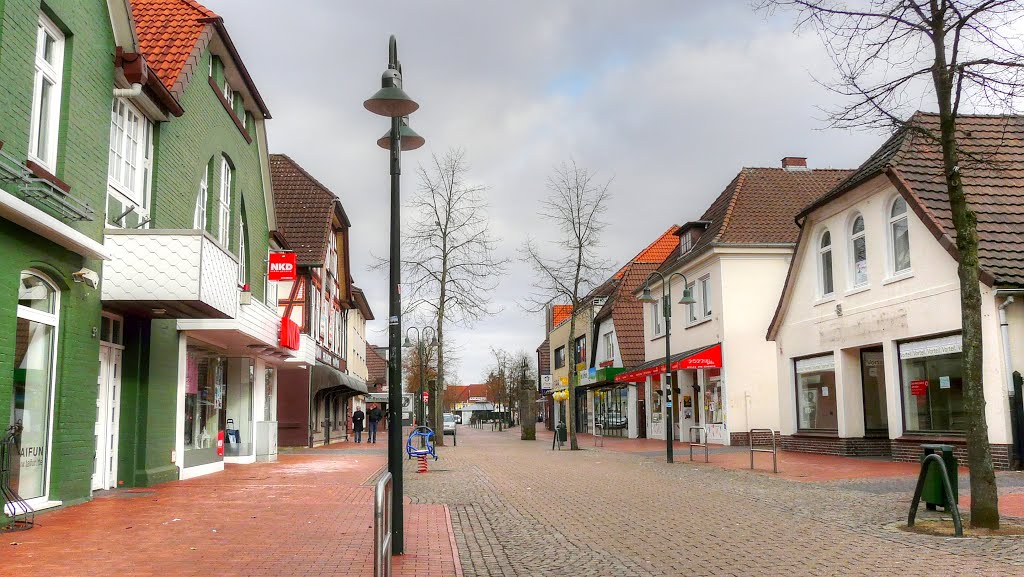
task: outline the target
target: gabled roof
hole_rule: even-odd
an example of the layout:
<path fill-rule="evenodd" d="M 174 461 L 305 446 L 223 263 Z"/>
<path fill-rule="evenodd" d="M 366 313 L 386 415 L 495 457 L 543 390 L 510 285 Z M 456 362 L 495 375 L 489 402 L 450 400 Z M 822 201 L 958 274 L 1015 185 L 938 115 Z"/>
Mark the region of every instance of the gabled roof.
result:
<path fill-rule="evenodd" d="M 449 385 L 447 388 L 454 391 L 453 401 L 457 403 L 468 403 L 470 398 L 488 398 L 488 384 L 471 384 L 469 385 Z"/>
<path fill-rule="evenodd" d="M 572 312 L 572 305 L 557 304 L 553 305 L 552 314 L 552 327 L 556 327 L 569 318 Z"/>
<path fill-rule="evenodd" d="M 180 98 L 188 81 L 190 74 L 213 35 L 214 30 L 218 34 L 255 103 L 265 118 L 270 118 L 270 114 L 227 32 L 222 18 L 194 0 L 131 0 L 140 52 L 144 55 L 147 63 L 171 93 Z"/>
<path fill-rule="evenodd" d="M 707 221 L 706 228 L 686 254 L 681 254 L 678 246 L 666 259 L 660 270 L 672 269 L 704 252 L 708 247 L 724 245 L 792 245 L 796 241 L 799 230 L 793 219 L 799 209 L 822 195 L 851 174 L 851 170 L 824 169 L 802 170 L 788 170 L 781 168 L 743 168 L 696 222 Z"/>
<path fill-rule="evenodd" d="M 1024 286 L 1024 116 L 960 115 L 957 120 L 959 164 L 968 203 L 977 216 L 980 277 L 987 285 Z M 944 175 L 941 147 L 935 136 L 939 130 L 939 115 L 932 113 L 917 112 L 850 176 L 802 210 L 798 216 L 801 221 L 815 211 L 877 176 L 884 176 L 889 180 L 936 239 L 954 259 L 959 259 Z M 791 261 L 784 289 L 767 335 L 768 340 L 774 339 L 788 303 L 789 289 L 799 258 Z"/>
<path fill-rule="evenodd" d="M 388 371 L 388 367 L 386 359 L 378 353 L 376 346 L 367 343 L 365 357 L 367 362 L 368 374 L 367 382 L 371 385 L 382 385 L 387 383 Z"/>
<path fill-rule="evenodd" d="M 997 284 L 1024 286 L 1024 116 L 959 115 L 957 122 L 960 167 L 968 203 L 978 216 L 979 266 Z M 944 174 L 941 147 L 936 137 L 939 131 L 939 115 L 932 113 L 916 112 L 905 126 L 889 139 L 848 178 L 799 213 L 802 218 L 875 176 L 891 172 L 891 178 L 920 217 L 947 249 L 955 247 L 955 237 Z M 957 259 L 955 250 L 950 253 Z"/>
<path fill-rule="evenodd" d="M 270 154 L 271 177 L 275 200 L 278 229 L 290 246 L 297 254 L 297 262 L 299 266 L 317 267 L 322 265 L 326 258 L 332 215 L 336 209 L 346 226 L 351 226 L 337 196 L 289 157 L 282 154 Z"/>
<path fill-rule="evenodd" d="M 672 225 L 669 229 L 639 253 L 625 265 L 615 274 L 615 278 L 621 278 L 625 272 L 625 270 L 631 263 L 661 264 L 678 247 L 680 239 L 677 234 L 680 227 L 676 225 Z"/>
<path fill-rule="evenodd" d="M 353 285 L 352 288 L 352 299 L 365 320 L 374 320 L 374 316 L 368 302 L 362 289 Z"/>
<path fill-rule="evenodd" d="M 614 324 L 617 343 L 623 367 L 630 368 L 643 362 L 645 356 L 643 303 L 634 295 L 645 282 L 649 274 L 658 268 L 658 263 L 631 263 L 625 270 L 615 293 L 611 296 L 595 320 L 595 325 L 610 315 Z"/>

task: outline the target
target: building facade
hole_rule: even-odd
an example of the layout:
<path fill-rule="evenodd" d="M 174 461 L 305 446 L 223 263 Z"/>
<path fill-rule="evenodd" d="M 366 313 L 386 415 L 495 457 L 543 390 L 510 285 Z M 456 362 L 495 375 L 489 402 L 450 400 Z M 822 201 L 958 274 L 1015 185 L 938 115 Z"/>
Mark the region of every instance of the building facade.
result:
<path fill-rule="evenodd" d="M 963 398 L 960 290 L 955 243 L 938 144 L 906 128 L 890 139 L 850 177 L 800 213 L 801 236 L 778 311 L 767 335 L 777 346 L 782 443 L 786 449 L 834 454 L 891 456 L 895 460 L 918 460 L 921 442 L 953 443 L 963 460 L 966 417 Z M 1016 117 L 961 116 L 958 122 L 963 174 L 969 204 L 977 212 L 980 249 L 983 343 L 983 378 L 989 438 L 996 467 L 1010 467 L 1012 374 L 1024 365 L 1024 303 L 1019 301 L 1024 277 L 1020 232 L 1024 218 L 1006 207 L 1020 205 L 1024 191 L 1016 176 L 1024 119 Z M 937 116 L 918 112 L 910 123 L 937 131 Z"/>

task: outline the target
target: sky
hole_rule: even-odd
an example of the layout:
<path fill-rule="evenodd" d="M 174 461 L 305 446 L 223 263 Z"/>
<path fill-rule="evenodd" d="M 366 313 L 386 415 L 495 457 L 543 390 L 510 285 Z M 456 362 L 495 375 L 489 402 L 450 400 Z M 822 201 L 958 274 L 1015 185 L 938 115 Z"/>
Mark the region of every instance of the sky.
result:
<path fill-rule="evenodd" d="M 387 345 L 387 274 L 368 269 L 374 257 L 389 254 L 389 172 L 387 154 L 375 141 L 390 128 L 388 119 L 366 112 L 362 102 L 377 90 L 387 62 L 389 34 L 397 36 L 406 92 L 421 105 L 409 123 L 428 143 L 421 149 L 403 154 L 403 199 L 417 188 L 416 166 L 453 147 L 465 148 L 472 183 L 488 186 L 491 230 L 500 240 L 499 254 L 514 261 L 492 298 L 496 314 L 469 327 L 446 328 L 459 361 L 452 384 L 481 382 L 495 348 L 533 352 L 544 339 L 544 314 L 524 311 L 523 302 L 531 287 L 532 272 L 518 257 L 528 234 L 545 243 L 558 233 L 536 215 L 553 167 L 570 159 L 612 183 L 606 230 L 601 239 L 606 258 L 621 265 L 674 224 L 697 219 L 742 167 L 778 167 L 783 156 L 806 156 L 811 168 L 856 168 L 885 138 L 879 133 L 827 129 L 824 111 L 843 102 L 814 79 L 832 79 L 833 67 L 814 32 L 795 33 L 793 15 L 756 13 L 745 0 L 707 2 L 695 0 L 523 0 L 499 3 L 476 0 L 395 0 L 384 2 L 321 0 L 200 0 L 220 15 L 274 118 L 267 122 L 270 152 L 288 154 L 339 196 L 352 223 L 350 234 L 352 273 L 356 285 L 364 290 L 376 318 L 368 324 L 368 341 Z"/>

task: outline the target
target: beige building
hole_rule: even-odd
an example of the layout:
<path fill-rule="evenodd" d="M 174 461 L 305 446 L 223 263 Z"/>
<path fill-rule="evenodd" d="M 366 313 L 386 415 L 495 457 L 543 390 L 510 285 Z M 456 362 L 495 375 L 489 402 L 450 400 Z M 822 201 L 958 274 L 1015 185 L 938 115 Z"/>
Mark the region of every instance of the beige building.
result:
<path fill-rule="evenodd" d="M 905 129 L 886 142 L 854 175 L 800 213 L 801 236 L 785 291 L 767 337 L 774 341 L 778 359 L 779 403 L 784 446 L 788 449 L 847 455 L 884 455 L 899 460 L 918 460 L 923 441 L 958 445 L 962 460 L 966 416 L 963 403 L 961 317 L 957 256 L 938 143 Z M 1024 133 L 1024 119 L 1017 117 L 961 117 L 957 123 L 961 131 L 962 171 L 970 205 L 977 212 L 982 276 L 983 372 L 989 438 L 997 467 L 1009 467 L 1012 440 L 1010 410 L 1010 373 L 1024 366 L 1024 303 L 1019 295 L 1024 284 L 1024 216 L 1019 209 L 1024 198 L 1019 152 Z M 937 116 L 919 113 L 911 121 L 937 131 Z"/>
<path fill-rule="evenodd" d="M 721 444 L 747 443 L 750 428 L 778 428 L 778 392 L 775 348 L 763 338 L 783 286 L 798 232 L 792 218 L 799 209 L 823 194 L 851 172 L 839 170 L 808 170 L 805 158 L 784 158 L 782 168 L 743 168 L 698 220 L 685 223 L 677 232 L 681 243 L 658 270 L 669 279 L 670 328 L 667 332 L 662 302 L 650 303 L 644 309 L 645 363 L 617 376 L 615 380 L 640 383 L 647 411 L 646 436 L 664 439 L 670 410 L 674 438 L 687 439 L 692 427 L 702 427 L 709 442 Z M 663 382 L 668 331 L 673 387 L 668 399 Z M 660 301 L 664 292 L 660 280 L 650 285 L 653 297 Z M 696 302 L 690 306 L 678 303 L 687 288 Z"/>

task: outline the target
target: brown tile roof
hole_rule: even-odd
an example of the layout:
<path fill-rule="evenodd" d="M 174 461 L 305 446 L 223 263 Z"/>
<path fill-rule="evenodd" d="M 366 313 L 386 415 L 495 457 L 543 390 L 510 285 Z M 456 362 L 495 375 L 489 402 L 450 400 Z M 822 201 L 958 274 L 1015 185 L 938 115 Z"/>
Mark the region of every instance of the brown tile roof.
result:
<path fill-rule="evenodd" d="M 132 0 L 131 5 L 141 52 L 145 55 L 147 63 L 157 74 L 168 89 L 173 88 L 208 25 L 220 17 L 216 14 L 193 0 Z"/>
<path fill-rule="evenodd" d="M 678 246 L 668 257 L 660 269 L 668 269 L 694 257 L 712 245 L 733 244 L 778 244 L 787 245 L 795 243 L 799 230 L 794 221 L 796 213 L 851 174 L 851 170 L 822 169 L 806 170 L 787 170 L 780 168 L 743 168 L 703 214 L 700 220 L 708 223 L 689 252 L 681 256 Z"/>
<path fill-rule="evenodd" d="M 340 209 L 340 201 L 336 195 L 307 172 L 286 154 L 270 154 L 270 164 L 278 227 L 279 231 L 297 254 L 298 266 L 320 266 L 325 261 L 332 215 L 336 202 Z"/>
<path fill-rule="evenodd" d="M 643 363 L 645 355 L 643 303 L 635 296 L 635 292 L 643 285 L 649 274 L 658 268 L 658 263 L 633 263 L 625 270 L 615 295 L 609 299 L 606 307 L 610 306 L 611 314 L 615 329 L 617 342 L 623 367 L 630 368 Z"/>
<path fill-rule="evenodd" d="M 997 116 L 961 115 L 958 119 L 958 140 L 961 172 L 969 205 L 976 212 L 979 241 L 979 264 L 984 276 L 996 284 L 1018 286 L 1024 285 L 1024 116 Z M 956 259 L 955 238 L 944 175 L 940 143 L 929 134 L 938 134 L 938 114 L 918 112 L 909 121 L 910 126 L 899 131 L 885 143 L 848 178 L 801 212 L 801 217 L 877 175 L 886 173 L 936 237 Z"/>
<path fill-rule="evenodd" d="M 387 384 L 388 370 L 388 365 L 386 360 L 378 351 L 376 346 L 367 343 L 365 357 L 367 361 L 368 373 L 368 384 L 373 385 L 382 385 Z"/>
<path fill-rule="evenodd" d="M 365 320 L 374 320 L 375 318 L 363 291 L 359 288 L 353 285 L 352 288 L 352 299 Z"/>
<path fill-rule="evenodd" d="M 569 318 L 572 312 L 572 305 L 563 305 L 557 304 L 553 306 L 552 326 L 556 327 L 564 321 Z"/>
<path fill-rule="evenodd" d="M 549 338 L 546 338 L 536 350 L 538 354 L 538 375 L 547 375 L 551 374 L 550 367 L 550 342 Z"/>

